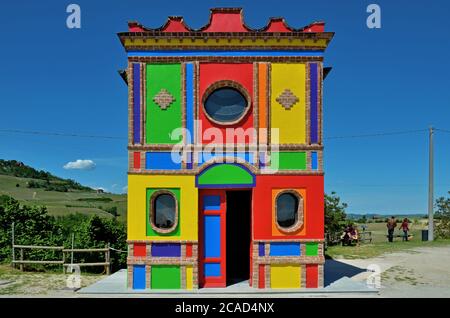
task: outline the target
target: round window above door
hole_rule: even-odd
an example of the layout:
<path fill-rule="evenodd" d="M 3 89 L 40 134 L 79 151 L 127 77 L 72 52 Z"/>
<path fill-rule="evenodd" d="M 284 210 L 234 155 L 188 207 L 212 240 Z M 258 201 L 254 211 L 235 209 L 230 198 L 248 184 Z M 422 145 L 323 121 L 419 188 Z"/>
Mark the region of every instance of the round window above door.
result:
<path fill-rule="evenodd" d="M 250 107 L 250 97 L 246 90 L 240 85 L 231 81 L 220 81 L 212 85 L 205 91 L 203 103 L 205 114 L 212 122 L 223 125 L 229 125 L 238 123 L 246 114 Z"/>

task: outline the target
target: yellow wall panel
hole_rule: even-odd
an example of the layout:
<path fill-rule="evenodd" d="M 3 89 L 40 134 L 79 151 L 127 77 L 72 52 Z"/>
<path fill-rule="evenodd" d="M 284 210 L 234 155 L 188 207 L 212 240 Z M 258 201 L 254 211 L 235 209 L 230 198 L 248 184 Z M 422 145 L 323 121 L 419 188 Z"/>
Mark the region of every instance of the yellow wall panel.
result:
<path fill-rule="evenodd" d="M 300 265 L 284 265 L 272 264 L 270 267 L 270 280 L 271 288 L 301 288 L 301 269 Z"/>
<path fill-rule="evenodd" d="M 128 240 L 159 240 L 170 241 L 189 240 L 198 241 L 198 191 L 195 185 L 195 176 L 157 175 L 129 175 L 128 180 L 127 231 Z M 146 197 L 146 188 L 180 188 L 181 199 L 180 200 L 180 226 L 181 232 L 180 236 L 173 237 L 169 236 L 146 236 L 146 210 L 147 206 Z"/>
<path fill-rule="evenodd" d="M 294 143 L 301 144 L 306 143 L 306 69 L 305 64 L 283 64 L 273 63 L 271 66 L 271 111 L 270 116 L 271 120 L 271 128 L 279 128 L 279 143 L 283 144 L 288 143 Z M 300 100 L 289 109 L 285 109 L 276 99 L 288 89 Z M 271 143 L 277 143 L 273 139 Z"/>
<path fill-rule="evenodd" d="M 193 267 L 191 266 L 186 266 L 186 289 L 190 290 L 193 289 Z"/>

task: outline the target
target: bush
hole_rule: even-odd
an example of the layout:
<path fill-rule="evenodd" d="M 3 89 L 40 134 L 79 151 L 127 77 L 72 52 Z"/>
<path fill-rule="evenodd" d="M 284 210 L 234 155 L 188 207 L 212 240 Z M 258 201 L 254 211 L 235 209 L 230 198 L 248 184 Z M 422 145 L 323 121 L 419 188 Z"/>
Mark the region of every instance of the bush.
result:
<path fill-rule="evenodd" d="M 106 208 L 103 210 L 109 213 L 115 217 L 117 217 L 119 215 L 117 211 L 117 207 L 115 206 L 111 206 L 113 207 Z"/>
<path fill-rule="evenodd" d="M 346 224 L 346 215 L 345 210 L 347 207 L 347 203 L 341 203 L 339 198 L 334 191 L 329 195 L 325 194 L 325 232 L 330 234 L 335 233 L 340 233 Z"/>
<path fill-rule="evenodd" d="M 108 219 L 97 216 L 88 216 L 80 214 L 73 214 L 56 218 L 48 214 L 46 207 L 20 205 L 18 201 L 3 194 L 0 198 L 0 261 L 11 261 L 11 224 L 15 223 L 15 243 L 22 245 L 42 245 L 71 247 L 72 241 L 72 232 L 74 236 L 74 248 L 103 248 L 109 244 L 113 248 L 126 251 L 127 247 L 125 225 L 114 219 Z M 26 250 L 24 254 L 25 259 L 48 260 L 61 259 L 61 252 L 49 250 Z M 104 260 L 104 254 L 96 253 L 74 253 L 74 262 L 98 262 Z M 112 251 L 111 256 L 112 269 L 116 270 L 126 266 L 127 253 L 119 253 Z M 85 269 L 92 272 L 103 271 L 103 268 L 89 267 Z M 48 269 L 53 266 L 44 266 Z"/>
<path fill-rule="evenodd" d="M 18 201 L 12 198 L 2 199 L 3 203 L 0 207 L 0 260 L 10 260 L 12 256 L 11 243 L 13 221 L 15 225 L 15 244 L 22 245 L 58 245 L 62 244 L 61 229 L 56 223 L 54 217 L 48 215 L 46 207 L 41 207 L 35 206 L 31 207 L 23 205 L 21 206 Z M 26 257 L 36 257 L 43 260 L 48 260 L 54 258 L 55 251 L 47 250 L 26 250 Z"/>
<path fill-rule="evenodd" d="M 436 218 L 440 220 L 436 227 L 436 238 L 450 238 L 450 198 L 441 197 L 437 199 L 435 204 L 436 210 L 435 214 Z"/>

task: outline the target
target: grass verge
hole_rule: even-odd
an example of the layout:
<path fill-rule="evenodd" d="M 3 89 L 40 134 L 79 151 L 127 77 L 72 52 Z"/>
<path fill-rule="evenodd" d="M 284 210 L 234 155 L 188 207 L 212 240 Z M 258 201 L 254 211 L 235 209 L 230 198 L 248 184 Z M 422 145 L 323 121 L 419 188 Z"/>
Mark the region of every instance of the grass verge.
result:
<path fill-rule="evenodd" d="M 409 241 L 408 242 L 396 241 L 391 243 L 387 242 L 376 242 L 372 244 L 362 244 L 359 246 L 343 246 L 339 245 L 333 246 L 329 246 L 325 252 L 326 257 L 331 258 L 358 259 L 371 258 L 379 256 L 383 254 L 406 251 L 412 252 L 411 249 L 422 247 L 431 247 L 450 246 L 450 239 L 443 240 L 439 239 L 431 242 L 415 240 Z"/>

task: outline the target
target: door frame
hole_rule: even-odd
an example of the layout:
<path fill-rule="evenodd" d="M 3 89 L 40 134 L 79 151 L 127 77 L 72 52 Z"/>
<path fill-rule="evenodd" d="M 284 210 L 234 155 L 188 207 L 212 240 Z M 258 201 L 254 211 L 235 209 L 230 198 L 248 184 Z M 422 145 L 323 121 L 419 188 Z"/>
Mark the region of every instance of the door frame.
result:
<path fill-rule="evenodd" d="M 227 282 L 226 271 L 226 189 L 199 189 L 199 249 L 198 253 L 199 257 L 198 261 L 199 287 L 207 288 L 216 287 L 226 287 Z M 204 225 L 204 217 L 209 215 L 215 215 L 220 216 L 220 229 L 221 233 L 220 238 L 220 257 L 205 257 L 204 252 L 205 244 Z M 204 196 L 206 195 L 220 195 L 220 210 L 203 210 Z M 216 277 L 205 277 L 204 272 L 204 267 L 205 263 L 220 263 L 220 267 L 221 275 Z"/>
<path fill-rule="evenodd" d="M 198 196 L 199 194 L 199 226 L 198 230 L 199 234 L 198 249 L 198 274 L 199 288 L 223 288 L 227 286 L 227 256 L 227 226 L 227 191 L 238 191 L 247 190 L 251 191 L 251 198 L 253 199 L 253 188 L 216 188 L 214 189 L 199 189 Z M 220 229 L 221 233 L 220 238 L 220 257 L 205 257 L 204 252 L 205 247 L 204 222 L 204 217 L 209 215 L 215 215 L 220 216 Z M 250 270 L 249 285 L 252 286 L 253 242 L 253 205 L 252 200 L 250 208 L 250 229 L 249 264 Z M 220 210 L 203 210 L 204 196 L 206 195 L 220 195 Z M 204 267 L 205 263 L 218 263 L 219 261 L 220 265 L 221 275 L 216 277 L 205 277 L 204 272 Z"/>

